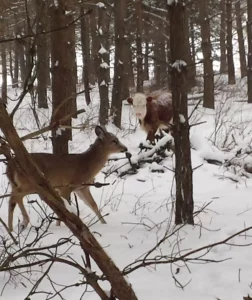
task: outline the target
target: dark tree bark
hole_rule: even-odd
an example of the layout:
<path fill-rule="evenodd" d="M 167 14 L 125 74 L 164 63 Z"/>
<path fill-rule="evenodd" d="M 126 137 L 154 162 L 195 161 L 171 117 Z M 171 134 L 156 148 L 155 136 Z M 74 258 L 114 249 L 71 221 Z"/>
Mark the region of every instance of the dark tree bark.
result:
<path fill-rule="evenodd" d="M 100 48 L 98 52 L 99 61 L 98 78 L 98 82 L 100 98 L 100 103 L 99 120 L 100 124 L 104 125 L 108 123 L 109 100 L 108 89 L 109 81 L 109 60 L 108 51 L 105 47 L 107 38 L 108 38 L 109 31 L 106 13 L 106 7 L 104 6 L 98 8 L 98 37 L 100 45 Z"/>
<path fill-rule="evenodd" d="M 185 42 L 184 44 L 187 57 L 186 59 L 187 63 L 188 74 L 187 75 L 187 88 L 189 92 L 193 87 L 197 86 L 196 85 L 196 69 L 195 65 L 190 48 L 190 41 L 189 22 L 189 6 L 188 4 L 185 8 L 185 15 L 186 13 L 185 20 L 185 32 L 184 30 L 185 36 Z"/>
<path fill-rule="evenodd" d="M 0 127 L 15 155 L 15 160 L 17 164 L 17 167 L 21 168 L 24 173 L 29 178 L 29 182 L 33 185 L 38 194 L 45 202 L 58 216 L 66 225 L 80 242 L 81 250 L 85 253 L 89 254 L 91 258 L 95 261 L 98 266 L 111 285 L 112 294 L 110 300 L 113 297 L 122 300 L 138 300 L 130 284 L 125 279 L 118 268 L 104 250 L 92 234 L 87 226 L 82 222 L 80 218 L 68 210 L 63 203 L 62 199 L 45 178 L 29 155 L 18 135 L 3 104 L 0 104 Z M 109 300 L 109 298 L 101 288 L 96 280 L 88 278 L 90 279 L 90 285 L 95 289 L 101 300 Z"/>
<path fill-rule="evenodd" d="M 89 89 L 89 79 L 90 59 L 90 42 L 89 33 L 88 18 L 86 17 L 82 17 L 80 21 L 81 31 L 81 39 L 82 55 L 83 69 L 83 73 L 82 77 L 84 85 L 85 92 L 85 96 L 86 104 L 89 105 L 91 101 Z M 81 5 L 80 11 L 80 15 L 84 15 L 84 9 Z"/>
<path fill-rule="evenodd" d="M 137 61 L 136 65 L 137 73 L 137 84 L 136 88 L 137 92 L 143 92 L 143 66 L 142 47 L 142 0 L 137 0 L 135 3 L 135 7 L 136 27 L 136 53 Z"/>
<path fill-rule="evenodd" d="M 6 52 L 6 45 L 7 44 L 3 43 L 1 45 L 1 55 L 2 65 L 1 63 L 2 69 L 2 78 L 1 95 L 1 99 L 6 105 L 7 101 L 7 69 Z"/>
<path fill-rule="evenodd" d="M 147 80 L 151 79 L 149 77 L 149 42 L 147 38 L 146 37 L 145 46 L 144 56 L 143 73 L 143 80 Z"/>
<path fill-rule="evenodd" d="M 247 0 L 247 30 L 248 48 L 248 59 L 247 76 L 248 94 L 248 103 L 252 103 L 252 4 L 251 0 Z"/>
<path fill-rule="evenodd" d="M 161 33 L 156 32 L 157 37 L 154 41 L 154 52 L 154 68 L 155 86 L 158 89 L 163 88 L 167 80 L 167 67 L 165 47 L 165 39 L 161 34 Z"/>
<path fill-rule="evenodd" d="M 1 79 L 2 77 L 1 93 L 1 97 L 0 101 L 6 104 L 7 102 L 7 66 L 6 51 L 7 45 L 6 43 L 2 43 L 0 46 L 1 56 L 1 62 L 2 74 Z M 7 20 L 5 18 L 4 7 L 1 7 L 0 5 L 0 37 L 5 37 L 6 25 Z"/>
<path fill-rule="evenodd" d="M 90 63 L 90 67 L 89 69 L 90 73 L 89 80 L 91 84 L 95 84 L 95 83 L 97 80 L 97 76 L 99 68 L 99 56 L 98 58 L 99 42 L 97 28 L 98 8 L 99 7 L 95 7 L 93 8 L 92 9 L 92 13 L 91 13 L 89 18 L 91 34 L 92 41 L 91 42 L 91 55 L 92 59 Z"/>
<path fill-rule="evenodd" d="M 238 38 L 239 52 L 240 64 L 241 78 L 243 78 L 247 75 L 246 64 L 246 58 L 245 49 L 243 32 L 242 23 L 242 14 L 240 5 L 240 1 L 235 1 L 235 5 L 236 23 L 236 27 Z"/>
<path fill-rule="evenodd" d="M 189 134 L 188 112 L 187 103 L 187 74 L 186 59 L 188 58 L 187 54 L 184 50 L 186 41 L 185 39 L 186 23 L 187 25 L 186 18 L 185 5 L 187 5 L 188 1 L 179 0 L 175 3 L 167 4 L 170 20 L 171 55 L 172 70 L 171 79 L 172 100 L 174 128 L 173 129 L 175 145 L 175 149 L 176 165 L 175 169 L 176 193 L 175 224 L 194 224 L 193 213 L 193 209 L 194 205 L 193 200 L 193 192 L 192 173 L 191 158 Z"/>
<path fill-rule="evenodd" d="M 57 120 L 61 119 L 67 115 L 76 111 L 76 76 L 75 39 L 75 30 L 74 26 L 67 26 L 67 25 L 73 21 L 73 14 L 70 13 L 66 15 L 64 11 L 71 11 L 72 7 L 68 5 L 68 0 L 58 0 L 58 4 L 56 7 L 53 2 L 50 6 L 51 29 L 62 27 L 66 27 L 66 29 L 60 31 L 56 31 L 51 34 L 51 46 L 52 78 L 52 101 L 53 105 L 52 118 L 52 122 L 57 122 Z M 64 154 L 68 153 L 68 142 L 71 138 L 71 129 L 66 129 L 59 134 L 54 129 L 52 132 L 52 141 L 54 154 Z M 71 126 L 71 119 L 63 125 Z"/>
<path fill-rule="evenodd" d="M 13 43 L 8 43 L 8 57 L 7 59 L 9 63 L 9 74 L 11 78 L 12 83 L 12 87 L 14 83 L 14 77 L 13 62 L 13 50 L 12 52 L 13 47 Z"/>
<path fill-rule="evenodd" d="M 203 59 L 204 71 L 204 94 L 203 105 L 204 107 L 214 109 L 214 78 L 212 58 L 211 47 L 210 32 L 210 28 L 208 12 L 209 2 L 208 0 L 199 0 L 198 2 L 200 17 L 201 34 L 202 44 Z"/>
<path fill-rule="evenodd" d="M 220 9 L 221 15 L 220 34 L 220 73 L 222 74 L 227 73 L 227 64 L 226 45 L 226 22 L 226 5 L 225 1 L 227 0 L 220 0 Z"/>
<path fill-rule="evenodd" d="M 227 39 L 226 37 L 227 43 L 227 53 L 228 73 L 228 84 L 235 84 L 236 80 L 235 79 L 235 72 L 233 56 L 233 52 L 232 35 L 232 4 L 233 0 L 226 0 L 226 9 L 227 29 Z"/>
<path fill-rule="evenodd" d="M 125 62 L 125 72 L 127 73 L 128 79 L 128 83 L 129 87 L 135 87 L 134 75 L 133 66 L 132 50 L 131 47 L 132 39 L 130 34 L 127 34 L 127 37 L 125 41 L 125 48 L 124 52 Z"/>
<path fill-rule="evenodd" d="M 48 108 L 47 97 L 47 80 L 48 82 L 47 75 L 48 77 L 47 52 L 48 45 L 47 42 L 47 35 L 39 35 L 37 39 L 37 84 L 38 104 L 38 108 Z M 45 1 L 36 0 L 36 10 L 38 18 L 37 19 L 37 32 L 39 33 L 45 31 L 47 26 L 48 21 L 47 16 L 48 13 L 46 3 Z"/>
<path fill-rule="evenodd" d="M 19 50 L 18 43 L 16 40 L 14 43 L 14 67 L 13 78 L 13 82 L 12 86 L 13 88 L 17 88 L 18 87 L 19 73 Z"/>
<path fill-rule="evenodd" d="M 125 31 L 124 22 L 126 9 L 126 5 L 125 0 L 117 0 L 114 4 L 114 22 L 115 44 L 115 49 L 114 72 L 114 77 L 112 94 L 111 113 L 114 117 L 113 116 L 113 121 L 114 125 L 120 128 L 121 124 L 122 96 L 123 88 L 124 80 L 123 82 L 124 69 L 123 60 L 124 62 L 125 42 L 126 44 L 125 37 Z"/>

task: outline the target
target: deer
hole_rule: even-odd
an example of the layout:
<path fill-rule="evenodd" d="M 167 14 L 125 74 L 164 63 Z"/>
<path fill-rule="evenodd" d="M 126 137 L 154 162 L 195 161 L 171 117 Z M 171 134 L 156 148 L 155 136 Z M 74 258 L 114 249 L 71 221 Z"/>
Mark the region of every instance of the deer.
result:
<path fill-rule="evenodd" d="M 172 101 L 172 97 L 170 93 L 164 92 L 159 94 L 151 96 L 151 95 L 147 96 L 142 93 L 137 93 L 132 97 L 127 98 L 128 103 L 133 106 L 133 110 L 135 114 L 139 121 L 142 130 L 146 132 L 147 136 L 146 140 L 148 140 L 153 144 L 155 141 L 155 135 L 158 129 L 162 129 L 166 131 L 170 131 L 172 123 L 173 118 Z"/>
<path fill-rule="evenodd" d="M 90 191 L 90 186 L 94 183 L 95 177 L 101 170 L 107 162 L 110 155 L 116 153 L 127 152 L 127 147 L 123 145 L 115 135 L 107 131 L 105 127 L 99 125 L 95 127 L 96 140 L 85 152 L 77 154 L 69 154 L 61 155 L 46 153 L 30 153 L 31 157 L 45 177 L 60 195 L 63 199 L 69 199 L 72 192 L 75 192 L 96 215 L 102 224 L 106 224 L 105 220 L 101 214 L 95 201 Z M 21 211 L 23 219 L 21 225 L 21 230 L 24 230 L 28 225 L 30 221 L 29 216 L 25 208 L 23 201 L 24 197 L 30 194 L 37 194 L 24 171 L 19 168 L 15 162 L 15 158 L 11 158 L 7 163 L 6 174 L 9 180 L 11 187 L 11 191 L 8 210 L 8 226 L 11 233 L 13 230 L 13 216 L 16 205 L 18 205 Z M 60 220 L 57 219 L 56 226 L 60 226 Z"/>

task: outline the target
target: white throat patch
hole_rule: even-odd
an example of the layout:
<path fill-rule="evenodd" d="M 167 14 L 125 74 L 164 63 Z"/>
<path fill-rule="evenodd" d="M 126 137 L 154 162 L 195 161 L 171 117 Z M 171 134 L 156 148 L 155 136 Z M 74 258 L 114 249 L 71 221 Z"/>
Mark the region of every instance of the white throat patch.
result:
<path fill-rule="evenodd" d="M 147 107 L 146 106 L 147 102 L 146 97 L 144 94 L 140 93 L 136 93 L 133 98 L 133 109 L 136 116 L 139 120 L 143 120 L 146 115 L 147 111 Z"/>

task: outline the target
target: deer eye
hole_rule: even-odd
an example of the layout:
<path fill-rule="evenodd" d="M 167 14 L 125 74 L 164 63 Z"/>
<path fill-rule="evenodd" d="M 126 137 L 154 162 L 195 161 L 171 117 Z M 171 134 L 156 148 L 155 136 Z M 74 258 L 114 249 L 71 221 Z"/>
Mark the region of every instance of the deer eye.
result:
<path fill-rule="evenodd" d="M 117 144 L 118 143 L 118 139 L 117 141 L 116 139 L 112 141 L 113 143 Z"/>

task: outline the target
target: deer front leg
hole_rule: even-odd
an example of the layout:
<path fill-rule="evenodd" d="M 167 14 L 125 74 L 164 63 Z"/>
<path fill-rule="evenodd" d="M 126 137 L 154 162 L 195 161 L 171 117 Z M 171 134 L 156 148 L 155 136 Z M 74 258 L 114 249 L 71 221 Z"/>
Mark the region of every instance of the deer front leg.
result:
<path fill-rule="evenodd" d="M 99 219 L 102 224 L 106 224 L 106 222 L 102 215 L 101 214 L 95 201 L 92 196 L 90 192 L 89 187 L 84 187 L 86 188 L 80 189 L 75 191 L 80 198 L 84 201 L 87 206 L 89 206 Z"/>

